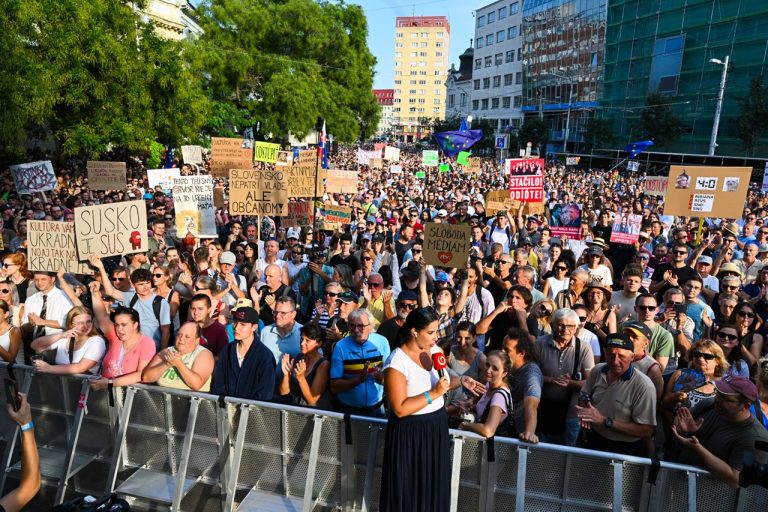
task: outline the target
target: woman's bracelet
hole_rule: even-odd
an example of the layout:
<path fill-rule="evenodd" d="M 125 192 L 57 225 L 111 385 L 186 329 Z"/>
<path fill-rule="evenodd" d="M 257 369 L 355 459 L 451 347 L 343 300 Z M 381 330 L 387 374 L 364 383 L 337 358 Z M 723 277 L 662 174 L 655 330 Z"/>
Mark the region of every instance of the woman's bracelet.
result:
<path fill-rule="evenodd" d="M 20 427 L 22 432 L 33 429 L 34 427 L 34 423 L 35 422 L 31 421 L 25 424 Z"/>
<path fill-rule="evenodd" d="M 424 394 L 425 398 L 426 396 L 427 404 L 430 405 L 434 402 L 433 401 L 430 396 L 428 391 L 425 391 Z"/>

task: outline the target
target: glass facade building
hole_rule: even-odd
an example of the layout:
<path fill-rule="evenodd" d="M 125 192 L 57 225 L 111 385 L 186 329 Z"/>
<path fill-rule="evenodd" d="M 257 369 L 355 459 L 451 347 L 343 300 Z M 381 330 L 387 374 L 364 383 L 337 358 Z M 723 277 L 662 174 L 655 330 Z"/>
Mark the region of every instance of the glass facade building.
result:
<path fill-rule="evenodd" d="M 522 109 L 526 117 L 538 115 L 544 118 L 551 130 L 547 152 L 563 151 L 567 141 L 567 150 L 576 151 L 584 137 L 584 125 L 593 115 L 598 105 L 603 67 L 603 56 L 606 32 L 607 0 L 528 0 L 524 2 L 522 27 L 524 80 Z"/>
<path fill-rule="evenodd" d="M 737 121 L 740 111 L 737 99 L 748 95 L 751 79 L 764 73 L 768 48 L 768 0 L 611 0 L 608 10 L 604 77 L 598 117 L 611 121 L 615 135 L 614 146 L 620 147 L 643 136 L 637 124 L 649 93 L 657 92 L 667 97 L 675 115 L 683 121 L 684 135 L 664 149 L 669 152 L 707 154 L 713 123 L 723 65 L 711 63 L 709 59 L 730 60 L 716 150 L 717 155 L 745 156 L 745 150 L 737 135 Z M 758 144 L 754 155 L 768 156 L 768 147 Z"/>

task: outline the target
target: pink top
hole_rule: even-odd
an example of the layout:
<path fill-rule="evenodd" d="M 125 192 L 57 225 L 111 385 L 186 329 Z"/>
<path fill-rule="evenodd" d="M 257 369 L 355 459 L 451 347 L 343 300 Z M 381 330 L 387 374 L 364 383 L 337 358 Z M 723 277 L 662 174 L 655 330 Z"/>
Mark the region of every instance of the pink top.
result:
<path fill-rule="evenodd" d="M 148 362 L 154 357 L 156 350 L 154 340 L 144 335 L 140 335 L 140 340 L 137 345 L 127 352 L 123 353 L 123 345 L 117 336 L 114 328 L 106 335 L 109 343 L 109 348 L 102 362 L 102 376 L 109 379 L 132 373 L 138 370 L 140 362 Z"/>
<path fill-rule="evenodd" d="M 476 405 L 476 421 L 480 421 L 480 419 L 483 415 L 490 402 L 490 406 L 498 406 L 502 411 L 502 416 L 500 422 L 501 425 L 506 419 L 510 411 L 508 411 L 506 401 L 503 392 L 492 392 L 492 395 L 484 394 L 479 400 Z"/>

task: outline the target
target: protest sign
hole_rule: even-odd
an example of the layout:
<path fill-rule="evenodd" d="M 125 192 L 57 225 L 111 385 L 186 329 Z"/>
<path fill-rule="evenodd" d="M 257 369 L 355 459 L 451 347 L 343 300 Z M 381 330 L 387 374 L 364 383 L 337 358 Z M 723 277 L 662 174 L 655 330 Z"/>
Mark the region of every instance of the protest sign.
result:
<path fill-rule="evenodd" d="M 249 139 L 233 138 L 211 137 L 211 175 L 215 176 L 228 177 L 230 169 L 251 169 L 253 165 L 253 141 Z"/>
<path fill-rule="evenodd" d="M 165 192 L 168 193 L 172 191 L 174 179 L 180 177 L 180 169 L 176 168 L 166 168 L 164 169 L 148 169 L 147 171 L 149 187 L 153 189 L 158 186 Z"/>
<path fill-rule="evenodd" d="M 446 163 L 443 163 L 439 164 L 439 172 L 442 173 L 448 173 L 450 170 L 450 165 Z"/>
<path fill-rule="evenodd" d="M 763 179 L 762 183 L 761 190 L 763 193 L 768 192 L 768 162 L 766 162 Z"/>
<path fill-rule="evenodd" d="M 86 259 L 93 254 L 103 257 L 136 253 L 148 251 L 147 215 L 146 206 L 144 200 L 137 200 L 107 204 L 74 208 L 75 220 L 75 238 L 78 257 L 81 261 Z"/>
<path fill-rule="evenodd" d="M 426 223 L 424 229 L 423 253 L 426 263 L 437 266 L 455 268 L 464 268 L 467 262 L 471 241 L 471 226 L 461 224 L 453 225 L 445 223 Z"/>
<path fill-rule="evenodd" d="M 464 166 L 468 166 L 469 162 L 468 160 L 471 155 L 471 152 L 460 151 L 457 156 L 457 164 Z"/>
<path fill-rule="evenodd" d="M 250 169 L 230 169 L 230 186 L 229 213 L 233 215 L 256 215 L 287 216 L 288 188 L 285 176 L 284 168 L 276 168 L 275 170 L 257 171 Z"/>
<path fill-rule="evenodd" d="M 509 211 L 519 207 L 520 202 L 518 201 L 512 200 L 507 190 L 494 190 L 485 195 L 485 211 L 487 215 L 494 215 L 500 211 Z"/>
<path fill-rule="evenodd" d="M 217 186 L 219 187 L 214 187 L 213 192 L 213 200 L 215 208 L 224 208 L 226 203 L 225 194 L 225 189 L 221 186 Z"/>
<path fill-rule="evenodd" d="M 276 159 L 275 165 L 280 166 L 289 166 L 293 164 L 293 153 L 289 151 L 279 151 L 277 157 L 277 161 Z"/>
<path fill-rule="evenodd" d="M 357 152 L 358 160 L 358 164 L 363 165 L 370 165 L 370 161 L 373 159 L 381 159 L 381 151 L 371 150 L 367 151 L 362 149 L 358 149 L 358 154 Z"/>
<path fill-rule="evenodd" d="M 391 165 L 389 169 L 390 174 L 401 174 L 403 173 L 402 166 L 400 165 Z"/>
<path fill-rule="evenodd" d="M 481 159 L 478 157 L 472 157 L 467 159 L 467 165 L 463 169 L 465 173 L 470 174 L 479 174 L 481 171 Z"/>
<path fill-rule="evenodd" d="M 553 237 L 565 236 L 572 239 L 580 239 L 581 215 L 581 209 L 577 203 L 570 203 L 566 204 L 557 204 L 551 209 L 550 216 L 550 226 Z"/>
<path fill-rule="evenodd" d="M 664 196 L 666 192 L 668 185 L 668 177 L 664 176 L 655 176 L 651 177 L 646 177 L 645 184 L 643 192 L 647 195 L 660 196 Z"/>
<path fill-rule="evenodd" d="M 566 165 L 569 166 L 573 166 L 578 165 L 580 161 L 580 157 L 576 156 L 577 157 L 566 157 Z"/>
<path fill-rule="evenodd" d="M 424 171 L 418 171 L 415 173 L 415 177 L 419 179 L 425 179 L 426 175 Z"/>
<path fill-rule="evenodd" d="M 196 237 L 205 238 L 217 237 L 213 188 L 213 178 L 209 176 L 183 176 L 174 178 L 172 191 L 173 195 L 176 225 L 178 238 L 183 238 L 189 233 Z"/>
<path fill-rule="evenodd" d="M 351 208 L 344 206 L 336 206 L 327 204 L 323 207 L 324 215 L 323 230 L 336 230 L 351 222 Z"/>
<path fill-rule="evenodd" d="M 630 161 L 628 162 L 627 163 L 627 170 L 631 172 L 636 172 L 638 171 L 640 167 L 640 163 L 637 161 Z"/>
<path fill-rule="evenodd" d="M 313 203 L 309 201 L 291 200 L 288 205 L 288 215 L 283 224 L 286 226 L 300 227 L 312 227 L 314 220 L 313 207 Z"/>
<path fill-rule="evenodd" d="M 512 176 L 527 176 L 544 175 L 544 167 L 545 169 L 544 159 L 540 158 L 532 158 L 528 159 L 508 159 L 507 161 L 509 165 L 509 174 Z"/>
<path fill-rule="evenodd" d="M 384 160 L 392 162 L 393 161 L 400 161 L 400 149 L 395 147 L 389 146 L 384 147 Z"/>
<path fill-rule="evenodd" d="M 57 187 L 57 181 L 51 161 L 38 161 L 10 166 L 10 168 L 16 191 L 20 195 L 31 194 L 53 190 Z"/>
<path fill-rule="evenodd" d="M 202 153 L 203 155 L 203 148 L 198 145 L 188 145 L 184 146 L 181 146 L 183 163 L 188 164 L 204 164 Z"/>
<path fill-rule="evenodd" d="M 294 162 L 298 162 L 298 165 L 302 166 L 317 165 L 317 152 L 313 150 L 298 150 L 298 158 L 294 158 Z"/>
<path fill-rule="evenodd" d="M 374 143 L 374 149 L 380 153 L 383 148 L 386 147 L 386 143 L 382 142 L 380 143 Z"/>
<path fill-rule="evenodd" d="M 634 214 L 622 214 L 615 219 L 611 234 L 610 241 L 622 244 L 632 245 L 638 241 L 642 220 L 642 215 Z"/>
<path fill-rule="evenodd" d="M 323 174 L 326 179 L 325 190 L 329 193 L 346 193 L 355 194 L 358 190 L 358 171 L 351 171 L 335 169 L 326 169 Z"/>
<path fill-rule="evenodd" d="M 718 217 L 725 218 L 741 218 L 751 176 L 752 169 L 748 167 L 688 166 L 671 165 L 665 200 L 664 211 L 665 215 Z"/>
<path fill-rule="evenodd" d="M 383 167 L 383 162 L 381 158 L 373 158 L 369 160 L 369 167 L 372 169 L 382 169 Z"/>
<path fill-rule="evenodd" d="M 88 183 L 89 190 L 125 190 L 127 182 L 126 177 L 126 162 L 87 161 Z"/>
<path fill-rule="evenodd" d="M 427 166 L 437 166 L 439 162 L 439 156 L 437 150 L 422 150 L 422 165 Z"/>
<path fill-rule="evenodd" d="M 94 273 L 88 264 L 79 262 L 75 243 L 74 222 L 49 221 L 27 220 L 27 264 L 30 271 L 57 272 L 63 267 L 66 272 L 89 275 Z"/>
<path fill-rule="evenodd" d="M 509 159 L 509 183 L 510 197 L 525 203 L 542 203 L 544 200 L 544 159 Z"/>
<path fill-rule="evenodd" d="M 259 141 L 255 143 L 254 160 L 267 163 L 276 163 L 280 148 L 279 144 L 264 142 Z"/>
<path fill-rule="evenodd" d="M 315 197 L 316 168 L 314 165 L 306 166 L 295 165 L 282 169 L 286 174 L 286 178 L 288 186 L 288 196 L 295 198 L 310 198 Z"/>

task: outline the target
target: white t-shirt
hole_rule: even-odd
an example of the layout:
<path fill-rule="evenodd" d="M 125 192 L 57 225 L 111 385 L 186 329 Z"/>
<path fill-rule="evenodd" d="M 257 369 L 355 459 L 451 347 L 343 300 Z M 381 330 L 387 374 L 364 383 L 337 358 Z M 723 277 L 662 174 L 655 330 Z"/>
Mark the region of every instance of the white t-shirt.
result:
<path fill-rule="evenodd" d="M 596 269 L 591 269 L 586 263 L 579 268 L 586 270 L 590 275 L 590 279 L 599 280 L 600 283 L 608 286 L 609 288 L 612 287 L 613 283 L 611 272 L 609 268 L 601 263 Z"/>
<path fill-rule="evenodd" d="M 91 336 L 82 347 L 73 351 L 72 363 L 77 363 L 84 359 L 100 362 L 103 358 L 106 352 L 106 347 L 105 340 L 100 336 Z M 56 350 L 55 360 L 55 364 L 60 365 L 65 365 L 70 364 L 69 353 L 69 338 L 64 338 L 52 344 L 49 348 Z M 91 374 L 96 374 L 99 369 L 99 365 L 97 364 L 90 369 Z"/>
<path fill-rule="evenodd" d="M 594 357 L 600 357 L 601 355 L 600 345 L 598 337 L 593 333 L 585 328 L 576 334 L 584 343 L 588 343 L 592 350 Z"/>
<path fill-rule="evenodd" d="M 402 349 L 398 348 L 393 351 L 385 362 L 384 369 L 392 368 L 398 371 L 405 376 L 407 386 L 406 393 L 408 398 L 424 394 L 424 392 L 431 390 L 440 378 L 436 370 L 427 371 L 410 359 Z M 419 415 L 431 413 L 444 408 L 444 399 L 441 395 L 438 399 L 433 399 L 433 403 L 412 414 Z M 432 348 L 431 353 L 441 352 L 439 348 L 436 346 Z"/>

